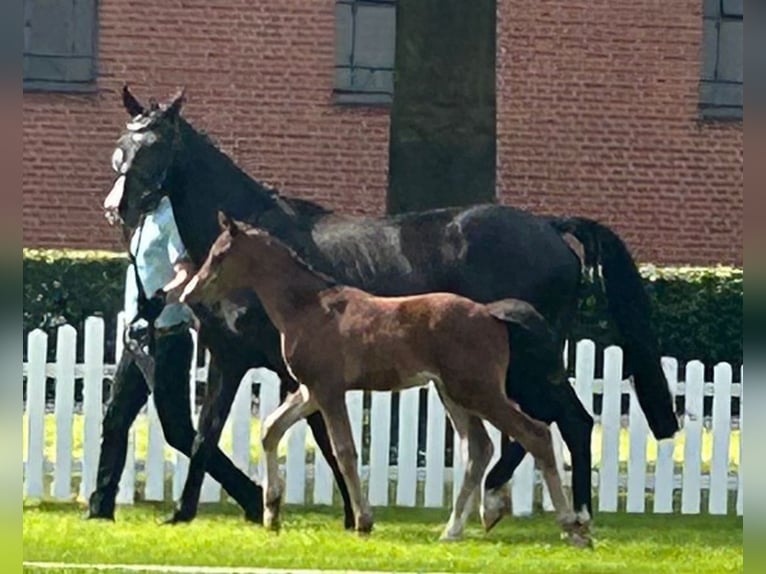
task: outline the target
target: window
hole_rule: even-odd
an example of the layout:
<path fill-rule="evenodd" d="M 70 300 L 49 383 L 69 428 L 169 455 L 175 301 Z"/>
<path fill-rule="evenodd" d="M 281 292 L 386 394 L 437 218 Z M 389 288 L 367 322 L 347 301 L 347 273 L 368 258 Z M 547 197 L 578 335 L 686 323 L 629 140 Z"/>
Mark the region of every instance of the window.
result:
<path fill-rule="evenodd" d="M 392 102 L 395 41 L 395 0 L 336 0 L 335 12 L 336 26 L 335 51 L 335 98 L 338 103 L 361 104 L 388 104 Z"/>
<path fill-rule="evenodd" d="M 97 0 L 24 0 L 24 28 L 23 85 L 25 90 L 66 91 L 89 91 L 94 89 L 97 72 L 96 49 L 97 25 Z"/>
<path fill-rule="evenodd" d="M 741 119 L 743 115 L 743 0 L 704 0 L 703 69 L 700 90 L 700 108 L 703 117 Z"/>

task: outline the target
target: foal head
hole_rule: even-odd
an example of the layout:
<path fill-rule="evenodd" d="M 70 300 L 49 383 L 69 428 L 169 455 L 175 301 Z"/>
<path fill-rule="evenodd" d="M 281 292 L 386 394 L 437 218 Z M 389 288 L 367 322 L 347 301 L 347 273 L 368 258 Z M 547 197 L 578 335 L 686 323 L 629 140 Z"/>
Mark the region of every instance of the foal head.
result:
<path fill-rule="evenodd" d="M 252 235 L 267 234 L 244 223 L 235 220 L 220 211 L 218 217 L 221 232 L 213 244 L 204 263 L 185 288 L 180 301 L 190 305 L 201 304 L 211 304 L 225 298 L 226 294 L 241 287 L 243 280 L 243 270 L 247 268 L 242 265 L 247 243 L 246 234 Z"/>

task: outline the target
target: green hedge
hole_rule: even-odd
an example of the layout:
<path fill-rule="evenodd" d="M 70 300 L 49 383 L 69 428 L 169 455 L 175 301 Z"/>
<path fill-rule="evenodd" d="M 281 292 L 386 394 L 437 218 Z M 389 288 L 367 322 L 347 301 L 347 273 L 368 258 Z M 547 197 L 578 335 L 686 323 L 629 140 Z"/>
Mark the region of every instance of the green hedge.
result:
<path fill-rule="evenodd" d="M 52 359 L 55 354 L 55 328 L 64 323 L 72 324 L 81 334 L 85 319 L 93 314 L 104 317 L 108 344 L 107 357 L 113 357 L 113 334 L 116 327 L 116 315 L 122 309 L 125 275 L 128 263 L 127 256 L 104 251 L 48 250 L 24 249 L 23 254 L 23 324 L 26 350 L 26 335 L 35 328 L 41 328 L 49 333 L 49 355 Z M 78 356 L 82 351 L 82 337 L 78 337 Z"/>
<path fill-rule="evenodd" d="M 723 360 L 737 367 L 743 361 L 743 269 L 722 266 L 710 267 L 671 267 L 659 268 L 652 265 L 642 265 L 641 272 L 652 307 L 652 316 L 662 354 L 676 358 L 682 362 L 698 359 L 710 367 Z M 575 338 L 592 338 L 600 347 L 620 341 L 607 319 L 605 299 L 600 288 L 591 283 L 584 288 L 590 292 L 583 298 L 575 332 Z"/>
<path fill-rule="evenodd" d="M 700 268 L 696 267 L 659 268 L 647 264 L 640 269 L 653 306 L 653 314 L 663 354 L 683 360 L 699 359 L 710 365 L 720 361 L 727 361 L 736 365 L 742 363 L 743 301 L 743 270 L 729 267 Z M 101 315 L 105 318 L 108 339 L 112 338 L 115 316 L 122 306 L 124 281 L 127 259 L 123 255 L 107 252 L 79 251 L 24 250 L 23 313 L 25 334 L 38 326 L 52 333 L 58 325 L 66 322 L 81 330 L 84 319 L 91 315 Z M 600 345 L 618 342 L 604 311 L 605 303 L 599 289 L 590 284 L 583 301 L 574 334 L 575 338 L 592 338 Z M 107 356 L 112 356 L 111 345 Z"/>

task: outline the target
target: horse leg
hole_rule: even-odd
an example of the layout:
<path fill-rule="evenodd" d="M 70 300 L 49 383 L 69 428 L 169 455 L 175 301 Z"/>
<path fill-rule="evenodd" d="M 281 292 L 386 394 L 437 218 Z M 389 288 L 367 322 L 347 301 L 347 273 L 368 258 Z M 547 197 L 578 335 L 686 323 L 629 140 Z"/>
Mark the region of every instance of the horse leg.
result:
<path fill-rule="evenodd" d="M 355 530 L 360 533 L 369 533 L 373 526 L 373 517 L 369 502 L 362 492 L 361 483 L 357 468 L 358 456 L 354 441 L 344 397 L 342 393 L 337 397 L 317 397 L 319 407 L 327 427 L 334 454 L 338 462 L 348 488 L 355 517 Z"/>
<path fill-rule="evenodd" d="M 492 456 L 493 450 L 493 445 L 480 418 L 470 414 L 463 408 L 458 405 L 442 392 L 439 392 L 441 399 L 460 438 L 460 446 L 463 450 L 463 454 L 466 461 L 464 472 L 463 481 L 448 522 L 441 536 L 441 541 L 453 541 L 461 538 L 466 523 L 470 515 L 472 499 Z"/>
<path fill-rule="evenodd" d="M 562 438 L 569 448 L 572 458 L 572 475 L 573 506 L 577 515 L 578 521 L 586 530 L 592 518 L 591 463 L 591 440 L 593 424 L 593 417 L 589 414 L 580 401 L 571 385 L 567 384 L 562 387 L 562 412 L 556 421 L 562 434 Z"/>
<path fill-rule="evenodd" d="M 503 434 L 501 438 L 501 454 L 499 459 L 487 475 L 484 485 L 484 494 L 482 498 L 480 509 L 480 518 L 485 531 L 491 530 L 503 517 L 511 512 L 511 499 L 506 484 L 512 476 L 515 470 L 522 461 L 527 452 L 520 443 Z"/>
<path fill-rule="evenodd" d="M 192 425 L 189 397 L 189 366 L 192 355 L 191 335 L 187 331 L 157 337 L 155 347 L 155 380 L 153 396 L 165 438 L 170 446 L 191 458 L 196 433 Z M 261 492 L 257 485 L 245 474 L 216 446 L 210 458 L 208 472 L 245 510 L 247 519 L 259 519 L 261 514 L 260 505 Z M 182 515 L 174 516 L 166 522 L 175 523 L 188 518 Z"/>
<path fill-rule="evenodd" d="M 346 529 L 353 529 L 355 526 L 355 519 L 354 510 L 344 476 L 333 452 L 332 446 L 325 422 L 320 412 L 315 412 L 307 418 L 307 422 L 311 428 L 315 442 L 320 450 L 332 472 L 343 501 L 344 509 L 344 525 Z"/>
<path fill-rule="evenodd" d="M 149 390 L 143 375 L 137 366 L 131 353 L 124 350 L 117 367 L 112 388 L 112 395 L 102 425 L 102 437 L 97 474 L 96 487 L 89 499 L 87 518 L 114 519 L 115 503 L 119 482 L 125 462 L 127 450 L 129 429 L 141 409 L 147 400 Z"/>
<path fill-rule="evenodd" d="M 263 490 L 264 516 L 264 526 L 273 530 L 278 530 L 280 526 L 280 520 L 279 515 L 282 491 L 282 482 L 279 476 L 278 459 L 278 447 L 280 439 L 293 424 L 316 410 L 317 406 L 310 392 L 306 386 L 300 385 L 297 391 L 288 396 L 280 406 L 266 418 L 263 429 L 262 442 L 266 464 L 266 476 Z"/>
<path fill-rule="evenodd" d="M 188 522 L 196 516 L 206 467 L 216 451 L 223 427 L 228 415 L 244 371 L 239 369 L 236 373 L 223 373 L 218 367 L 217 357 L 213 355 L 209 372 L 207 390 L 199 420 L 199 427 L 192 443 L 189 469 L 182 493 L 180 503 L 173 515 L 171 522 Z M 256 486 L 247 498 L 239 502 L 245 510 L 246 520 L 259 521 L 262 514 L 262 497 Z"/>

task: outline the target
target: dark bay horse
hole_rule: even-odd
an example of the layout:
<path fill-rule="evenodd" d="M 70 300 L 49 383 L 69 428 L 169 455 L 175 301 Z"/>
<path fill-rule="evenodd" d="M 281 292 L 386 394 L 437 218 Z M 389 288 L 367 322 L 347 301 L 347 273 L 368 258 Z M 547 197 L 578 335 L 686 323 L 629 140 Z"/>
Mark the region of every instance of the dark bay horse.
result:
<path fill-rule="evenodd" d="M 537 348 L 542 372 L 562 374 L 563 360 L 554 335 L 541 315 L 528 303 L 511 298 L 484 305 L 451 293 L 434 293 L 384 298 L 339 283 L 308 265 L 294 251 L 262 229 L 251 227 L 220 214 L 222 232 L 211 248 L 207 259 L 186 287 L 180 301 L 211 306 L 243 290 L 254 290 L 280 335 L 283 360 L 300 387 L 265 421 L 262 438 L 268 474 L 264 488 L 264 526 L 278 531 L 282 488 L 276 451 L 281 438 L 294 422 L 319 410 L 326 423 L 333 448 L 350 493 L 358 533 L 371 532 L 374 518 L 368 501 L 364 496 L 357 468 L 358 457 L 344 398 L 348 390 L 397 391 L 434 381 L 466 455 L 463 483 L 442 536 L 443 540 L 460 540 L 471 509 L 470 502 L 492 457 L 493 445 L 481 420 L 487 420 L 522 444 L 539 462 L 562 528 L 576 545 L 588 545 L 587 524 L 579 524 L 563 490 L 548 426 L 523 412 L 504 392 L 510 360 L 525 362 L 524 349 Z M 509 333 L 527 342 L 521 350 L 509 345 Z"/>
<path fill-rule="evenodd" d="M 483 303 L 512 297 L 530 302 L 559 334 L 560 349 L 576 311 L 584 267 L 600 269 L 610 312 L 621 335 L 627 370 L 632 373 L 637 396 L 656 439 L 672 438 L 678 427 L 650 320 L 650 307 L 634 261 L 620 238 L 608 228 L 590 220 L 542 217 L 507 206 L 493 205 L 441 209 L 382 218 L 347 217 L 334 214 L 311 202 L 285 197 L 250 178 L 210 141 L 179 115 L 183 100 L 180 94 L 165 105 L 146 110 L 125 88 L 122 101 L 133 119 L 118 141 L 121 156 L 130 160 L 120 183 L 123 187 L 118 214 L 127 225 L 135 226 L 144 207 L 163 194 L 170 198 L 180 235 L 194 263 L 200 267 L 219 233 L 218 210 L 264 229 L 288 245 L 315 268 L 343 282 L 378 295 L 395 296 L 439 291 L 455 293 Z M 278 373 L 287 392 L 297 389 L 281 358 L 279 335 L 253 291 L 242 291 L 228 303 L 194 307 L 202 325 L 200 341 L 208 347 L 222 374 L 212 381 L 192 449 L 189 475 L 174 520 L 194 518 L 205 468 L 219 476 L 237 472 L 223 462 L 216 443 L 242 375 L 251 367 L 266 367 Z M 574 504 L 576 510 L 591 513 L 591 418 L 568 383 L 550 383 L 531 363 L 517 368 L 512 364 L 505 391 L 532 417 L 557 424 L 572 455 Z M 482 519 L 489 528 L 507 511 L 502 488 L 526 453 L 521 444 L 503 439 L 500 459 L 487 477 Z M 320 415 L 307 419 L 344 496 L 347 526 L 353 524 L 350 503 Z M 178 396 L 179 406 L 187 398 Z"/>

